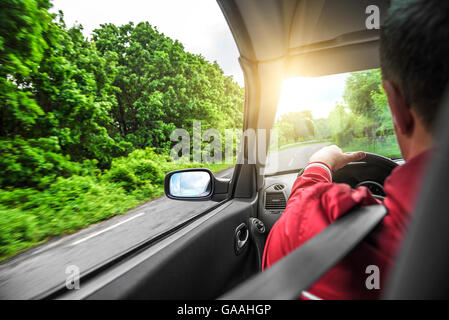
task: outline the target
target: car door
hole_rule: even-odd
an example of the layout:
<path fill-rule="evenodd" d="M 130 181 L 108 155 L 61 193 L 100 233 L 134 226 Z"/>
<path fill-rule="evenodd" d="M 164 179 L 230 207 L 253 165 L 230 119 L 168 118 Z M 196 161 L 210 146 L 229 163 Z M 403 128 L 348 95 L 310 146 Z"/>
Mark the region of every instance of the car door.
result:
<path fill-rule="evenodd" d="M 229 187 L 228 198 L 193 219 L 162 236 L 131 252 L 81 280 L 83 284 L 79 290 L 71 290 L 62 289 L 49 295 L 48 298 L 65 299 L 209 299 L 217 297 L 258 271 L 258 254 L 249 234 L 249 218 L 256 215 L 257 195 L 255 185 L 255 168 L 251 165 L 237 165 Z M 239 238 L 242 244 L 240 249 L 236 245 Z"/>

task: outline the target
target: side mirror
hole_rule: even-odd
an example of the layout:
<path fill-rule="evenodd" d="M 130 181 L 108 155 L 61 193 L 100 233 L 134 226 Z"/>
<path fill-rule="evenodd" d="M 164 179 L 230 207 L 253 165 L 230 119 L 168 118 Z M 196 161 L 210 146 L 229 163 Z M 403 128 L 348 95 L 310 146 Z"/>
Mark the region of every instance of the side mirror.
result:
<path fill-rule="evenodd" d="M 198 169 L 185 169 L 173 171 L 168 173 L 165 178 L 164 190 L 167 197 L 174 200 L 201 201 L 211 200 L 214 201 L 221 201 L 226 199 L 230 180 L 226 180 L 215 178 L 212 172 L 208 169 Z"/>

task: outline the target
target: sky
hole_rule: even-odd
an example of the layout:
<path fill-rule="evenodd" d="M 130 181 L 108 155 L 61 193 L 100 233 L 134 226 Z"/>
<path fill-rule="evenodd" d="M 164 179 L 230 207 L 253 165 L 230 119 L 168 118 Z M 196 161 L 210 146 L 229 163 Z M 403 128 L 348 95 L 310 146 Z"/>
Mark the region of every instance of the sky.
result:
<path fill-rule="evenodd" d="M 91 32 L 103 23 L 125 24 L 131 21 L 135 23 L 147 20 L 161 32 L 173 39 L 179 40 L 184 46 L 187 51 L 201 55 L 211 62 L 216 61 L 224 71 L 225 75 L 232 75 L 234 79 L 239 85 L 244 86 L 243 74 L 238 61 L 239 54 L 231 33 L 216 0 L 57 0 L 52 0 L 53 5 L 52 12 L 63 11 L 66 24 L 70 27 L 76 24 L 82 24 L 84 28 L 84 36 L 90 37 Z M 315 118 L 326 117 L 335 105 L 336 101 L 341 100 L 346 74 L 315 78 L 292 78 L 284 81 L 278 108 L 278 116 L 292 111 L 311 110 Z"/>
<path fill-rule="evenodd" d="M 305 110 L 311 110 L 314 118 L 326 118 L 338 102 L 343 102 L 343 96 L 346 78 L 349 76 L 349 73 L 338 74 L 313 78 L 298 77 L 284 80 L 283 84 L 276 117 L 278 119 L 281 115 L 289 112 L 293 112 Z"/>

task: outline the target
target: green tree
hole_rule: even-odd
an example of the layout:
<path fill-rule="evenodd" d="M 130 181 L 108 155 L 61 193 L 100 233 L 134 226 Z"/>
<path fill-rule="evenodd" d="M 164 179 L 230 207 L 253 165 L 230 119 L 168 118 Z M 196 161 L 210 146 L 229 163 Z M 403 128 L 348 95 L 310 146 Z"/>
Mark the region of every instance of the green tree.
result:
<path fill-rule="evenodd" d="M 341 104 L 337 104 L 333 110 L 330 113 L 328 117 L 328 121 L 332 132 L 334 141 L 337 145 L 342 146 L 348 145 L 351 141 L 354 135 L 354 126 L 357 122 L 354 116 L 349 109 L 345 106 Z"/>
<path fill-rule="evenodd" d="M 0 20 L 2 24 L 0 31 L 0 137 L 6 137 L 13 131 L 22 130 L 35 124 L 36 119 L 44 113 L 34 100 L 31 92 L 26 87 L 32 73 L 36 71 L 43 56 L 43 52 L 47 46 L 44 36 L 51 18 L 47 11 L 50 6 L 49 1 L 45 0 L 36 1 L 32 0 L 1 0 Z"/>
<path fill-rule="evenodd" d="M 135 148 L 155 147 L 158 152 L 168 152 L 171 145 L 168 137 L 175 127 L 188 129 L 191 133 L 192 120 L 202 120 L 204 129 L 212 127 L 220 130 L 241 126 L 244 94 L 242 89 L 228 77 L 224 77 L 222 71 L 216 63 L 211 64 L 200 56 L 191 54 L 185 51 L 182 44 L 165 36 L 147 22 L 136 24 L 131 23 L 118 27 L 112 24 L 105 24 L 94 31 L 93 39 L 99 51 L 105 56 L 114 54 L 118 57 L 117 72 L 113 85 L 117 87 L 116 96 L 117 103 L 111 111 L 115 124 L 116 133 L 121 135 L 125 140 L 131 142 Z"/>
<path fill-rule="evenodd" d="M 359 119 L 357 123 L 363 125 L 363 135 L 371 140 L 375 139 L 378 128 L 382 125 L 381 120 L 379 117 L 379 108 L 383 107 L 376 104 L 372 97 L 377 94 L 382 94 L 380 69 L 372 69 L 370 70 L 357 72 L 353 72 L 347 79 L 344 92 L 344 101 L 353 115 Z"/>
<path fill-rule="evenodd" d="M 275 128 L 279 129 L 280 144 L 282 145 L 290 143 L 299 142 L 308 140 L 312 139 L 315 135 L 315 126 L 313 120 L 313 116 L 310 110 L 304 110 L 306 111 L 290 112 L 281 116 L 279 120 L 275 124 Z"/>
<path fill-rule="evenodd" d="M 385 93 L 379 83 L 379 91 L 372 92 L 371 97 L 375 106 L 375 117 L 380 125 L 377 129 L 376 134 L 379 138 L 380 136 L 382 140 L 385 140 L 385 137 L 390 135 L 390 136 L 394 135 L 394 130 L 392 118 L 390 110 L 389 110 L 387 98 Z"/>
<path fill-rule="evenodd" d="M 372 94 L 381 92 L 379 85 L 381 82 L 381 75 L 379 69 L 373 69 L 365 71 L 355 72 L 350 74 L 346 81 L 343 98 L 347 106 L 354 114 L 363 115 L 369 118 L 374 118 L 376 107 L 372 98 Z"/>
<path fill-rule="evenodd" d="M 320 118 L 314 120 L 315 132 L 315 136 L 317 139 L 321 139 L 323 140 L 331 138 L 332 134 L 333 134 L 330 122 L 327 118 Z"/>
<path fill-rule="evenodd" d="M 37 126 L 40 136 L 58 136 L 63 154 L 69 154 L 73 161 L 81 161 L 85 159 L 98 159 L 101 168 L 108 168 L 113 157 L 124 155 L 129 147 L 123 143 L 119 145 L 110 136 L 107 129 L 113 125 L 113 121 L 109 114 L 110 110 L 116 103 L 114 92 L 114 88 L 111 84 L 115 75 L 115 62 L 116 58 L 113 54 L 102 58 L 95 49 L 95 44 L 87 41 L 83 38 L 80 27 L 74 27 L 67 31 L 61 17 L 60 23 L 52 22 L 46 37 L 49 46 L 41 63 L 39 71 L 33 78 L 34 94 L 38 103 L 42 106 L 45 114 Z"/>
<path fill-rule="evenodd" d="M 114 89 L 111 84 L 114 73 L 114 57 L 107 58 L 99 56 L 94 44 L 83 39 L 80 26 L 67 30 L 61 16 L 52 22 L 46 6 L 39 7 L 39 1 L 19 1 L 23 4 L 34 3 L 39 13 L 34 15 L 30 14 L 29 18 L 41 18 L 39 28 L 35 27 L 35 36 L 26 38 L 28 42 L 37 42 L 27 45 L 31 48 L 27 57 L 24 52 L 19 58 L 20 63 L 12 58 L 13 54 L 7 49 L 1 51 L 2 71 L 0 90 L 1 101 L 0 106 L 0 149 L 2 153 L 0 167 L 2 171 L 1 186 L 45 186 L 59 176 L 67 176 L 80 173 L 83 169 L 71 160 L 92 165 L 85 160 L 97 161 L 102 168 L 108 167 L 113 157 L 125 154 L 128 146 L 124 143 L 118 143 L 108 135 L 107 127 L 114 124 L 108 112 L 115 103 Z M 40 49 L 34 47 L 40 45 Z"/>

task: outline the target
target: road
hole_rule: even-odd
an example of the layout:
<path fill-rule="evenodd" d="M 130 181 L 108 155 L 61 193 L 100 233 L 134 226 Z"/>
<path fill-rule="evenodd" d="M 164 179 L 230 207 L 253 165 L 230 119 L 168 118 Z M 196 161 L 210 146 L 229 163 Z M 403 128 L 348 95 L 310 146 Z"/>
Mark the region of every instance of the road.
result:
<path fill-rule="evenodd" d="M 106 261 L 121 254 L 128 249 L 165 232 L 173 227 L 182 223 L 216 204 L 212 201 L 198 202 L 174 201 L 163 196 L 148 202 L 130 211 L 126 214 L 114 217 L 104 222 L 94 225 L 68 236 L 55 239 L 36 247 L 0 264 L 0 299 L 31 299 L 46 291 L 65 283 L 67 266 L 76 265 L 82 274 L 96 268 Z M 322 147 L 325 144 L 314 144 L 285 149 L 270 155 L 270 161 L 278 156 L 280 168 L 284 170 L 303 167 L 312 153 Z M 230 178 L 234 168 L 230 168 L 217 174 L 221 178 Z"/>
<path fill-rule="evenodd" d="M 304 144 L 292 147 L 268 154 L 267 165 L 265 169 L 265 174 L 269 174 L 282 171 L 295 170 L 303 167 L 307 164 L 310 157 L 313 153 L 325 146 L 329 144 L 328 142 L 321 142 L 312 144 L 305 142 Z"/>

